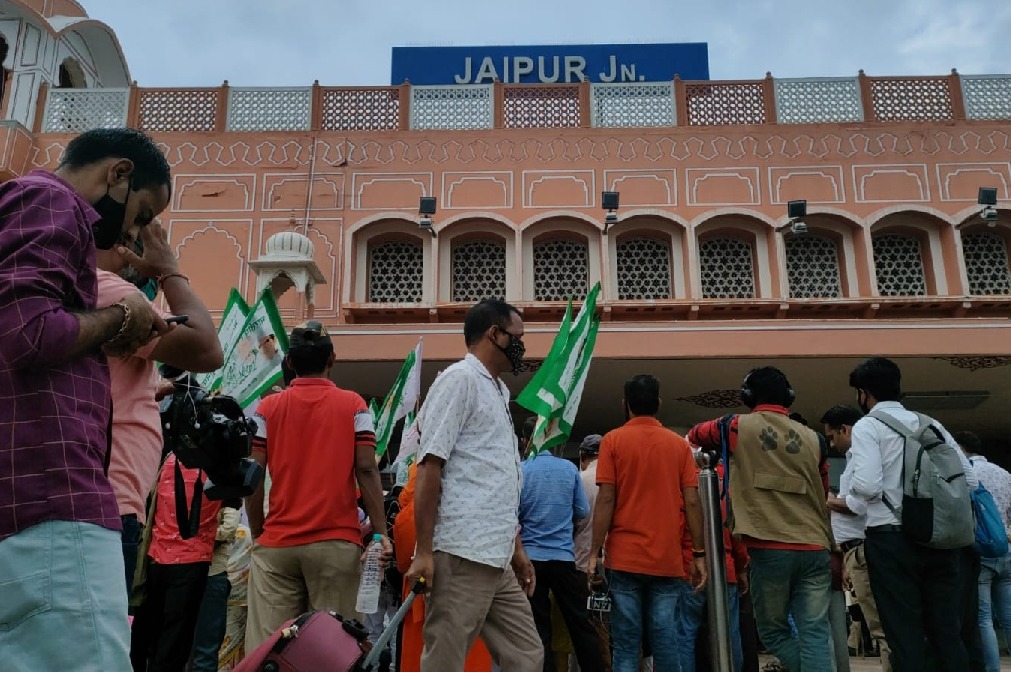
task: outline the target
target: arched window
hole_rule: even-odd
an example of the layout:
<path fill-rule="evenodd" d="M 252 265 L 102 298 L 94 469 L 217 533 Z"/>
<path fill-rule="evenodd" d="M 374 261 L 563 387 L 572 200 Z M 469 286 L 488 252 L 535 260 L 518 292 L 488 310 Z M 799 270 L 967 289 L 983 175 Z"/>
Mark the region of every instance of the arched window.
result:
<path fill-rule="evenodd" d="M 58 88 L 85 88 L 87 83 L 83 70 L 79 64 L 72 58 L 67 57 L 59 67 L 59 77 Z"/>
<path fill-rule="evenodd" d="M 506 248 L 504 243 L 496 240 L 482 239 L 468 241 L 455 245 L 452 249 L 451 267 L 452 271 L 452 280 L 451 299 L 455 302 L 477 302 L 489 298 L 504 299 L 506 294 Z"/>
<path fill-rule="evenodd" d="M 872 237 L 874 262 L 878 285 L 878 291 L 881 296 L 923 296 L 927 294 L 926 282 L 920 240 L 915 236 L 893 233 L 886 233 Z"/>
<path fill-rule="evenodd" d="M 616 246 L 617 277 L 619 300 L 639 300 L 668 299 L 672 298 L 671 283 L 671 251 L 670 244 L 661 240 L 645 237 L 636 237 L 620 240 Z"/>
<path fill-rule="evenodd" d="M 403 239 L 374 244 L 369 249 L 368 302 L 391 303 L 416 303 L 422 301 L 423 287 L 423 263 L 424 249 L 420 241 Z"/>
<path fill-rule="evenodd" d="M 837 243 L 834 239 L 815 235 L 795 235 L 787 238 L 785 244 L 790 298 L 841 298 L 841 281 Z"/>
<path fill-rule="evenodd" d="M 982 296 L 1011 294 L 1011 275 L 1007 247 L 1004 239 L 996 233 L 987 231 L 963 233 L 962 237 L 966 271 L 968 279 L 970 294 Z"/>
<path fill-rule="evenodd" d="M 589 258 L 587 242 L 569 239 L 550 239 L 533 245 L 534 274 L 534 292 L 536 301 L 566 301 L 571 298 L 577 300 L 584 298 L 588 292 L 589 270 Z"/>
<path fill-rule="evenodd" d="M 754 298 L 756 293 L 752 243 L 742 239 L 727 237 L 717 237 L 702 241 L 699 246 L 700 272 L 703 297 L 707 299 L 724 298 Z"/>

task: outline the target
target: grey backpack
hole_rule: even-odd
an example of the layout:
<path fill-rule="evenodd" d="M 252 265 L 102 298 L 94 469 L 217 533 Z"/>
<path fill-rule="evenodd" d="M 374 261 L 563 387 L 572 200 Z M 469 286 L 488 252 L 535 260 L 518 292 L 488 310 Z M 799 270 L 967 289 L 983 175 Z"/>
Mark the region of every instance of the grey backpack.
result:
<path fill-rule="evenodd" d="M 904 455 L 902 469 L 903 501 L 898 507 L 883 496 L 883 502 L 902 523 L 903 532 L 913 542 L 935 549 L 956 549 L 972 545 L 975 539 L 973 514 L 968 485 L 958 449 L 948 444 L 934 420 L 922 414 L 917 414 L 919 428 L 914 431 L 888 414 L 872 411 L 870 415 L 904 438 Z"/>

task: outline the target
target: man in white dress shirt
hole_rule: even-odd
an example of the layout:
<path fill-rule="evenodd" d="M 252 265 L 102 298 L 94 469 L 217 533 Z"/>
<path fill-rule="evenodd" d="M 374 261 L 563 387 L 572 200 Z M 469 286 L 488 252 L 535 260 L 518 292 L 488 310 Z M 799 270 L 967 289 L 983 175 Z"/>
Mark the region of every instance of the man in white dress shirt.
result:
<path fill-rule="evenodd" d="M 499 300 L 484 300 L 470 309 L 464 320 L 464 334 L 469 354 L 448 368 L 436 379 L 418 416 L 421 439 L 418 461 L 415 506 L 417 544 L 414 559 L 407 575 L 409 584 L 424 576 L 429 586 L 423 635 L 422 671 L 463 671 L 466 655 L 479 635 L 502 671 L 541 671 L 544 653 L 528 599 L 535 590 L 535 573 L 519 539 L 518 510 L 522 475 L 516 435 L 509 407 L 510 392 L 499 376 L 504 372 L 519 369 L 524 354 L 522 318 L 514 307 Z"/>
<path fill-rule="evenodd" d="M 901 522 L 884 501 L 898 508 L 903 501 L 902 470 L 905 439 L 878 420 L 865 415 L 852 429 L 850 494 L 846 504 L 853 512 L 867 517 L 864 547 L 872 589 L 891 653 L 891 663 L 894 671 L 967 671 L 969 664 L 968 654 L 960 637 L 962 619 L 952 603 L 960 588 L 960 550 L 943 550 L 924 547 L 909 540 L 901 529 Z M 895 363 L 883 357 L 873 357 L 859 365 L 850 375 L 850 386 L 856 390 L 858 404 L 865 413 L 883 412 L 914 430 L 918 428 L 918 417 L 898 402 L 901 395 L 901 371 Z M 977 483 L 971 466 L 948 431 L 935 421 L 946 442 L 960 453 L 969 489 L 974 489 Z"/>
<path fill-rule="evenodd" d="M 847 461 L 846 466 L 840 478 L 838 495 L 829 495 L 827 505 L 830 511 L 831 523 L 836 544 L 844 554 L 844 566 L 853 593 L 859 605 L 871 636 L 877 643 L 883 671 L 891 671 L 889 651 L 875 601 L 871 590 L 864 550 L 866 515 L 856 515 L 847 503 L 853 497 L 849 496 L 853 465 L 851 460 L 852 428 L 863 417 L 859 411 L 849 406 L 839 405 L 828 410 L 821 418 L 825 435 L 830 444 L 837 452 L 845 454 Z M 858 501 L 854 507 L 861 507 Z"/>

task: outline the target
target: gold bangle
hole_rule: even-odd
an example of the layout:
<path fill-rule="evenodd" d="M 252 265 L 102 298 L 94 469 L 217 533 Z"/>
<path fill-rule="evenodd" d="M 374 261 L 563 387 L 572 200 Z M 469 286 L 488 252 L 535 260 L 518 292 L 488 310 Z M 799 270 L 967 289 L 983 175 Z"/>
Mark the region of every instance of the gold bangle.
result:
<path fill-rule="evenodd" d="M 190 279 L 185 275 L 179 272 L 172 272 L 174 273 L 163 274 L 157 278 L 157 284 L 159 288 L 163 287 L 165 281 L 171 278 L 179 278 L 189 283 Z"/>
<path fill-rule="evenodd" d="M 122 301 L 119 301 L 109 306 L 111 307 L 118 307 L 122 309 L 124 313 L 123 321 L 118 331 L 115 336 L 106 342 L 107 345 L 114 344 L 123 338 L 129 326 L 131 319 L 131 310 L 129 306 Z"/>

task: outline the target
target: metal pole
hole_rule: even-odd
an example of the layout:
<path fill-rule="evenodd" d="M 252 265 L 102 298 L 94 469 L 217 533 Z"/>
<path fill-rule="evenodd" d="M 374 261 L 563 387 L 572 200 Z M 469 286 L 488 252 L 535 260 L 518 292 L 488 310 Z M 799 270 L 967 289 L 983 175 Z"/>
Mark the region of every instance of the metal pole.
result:
<path fill-rule="evenodd" d="M 714 469 L 718 459 L 716 454 L 703 451 L 699 456 L 702 468 L 699 478 L 699 491 L 703 514 L 703 523 L 708 579 L 706 587 L 709 635 L 712 663 L 716 671 L 729 672 L 733 670 L 730 634 L 730 621 L 723 524 L 719 492 L 719 479 Z"/>

